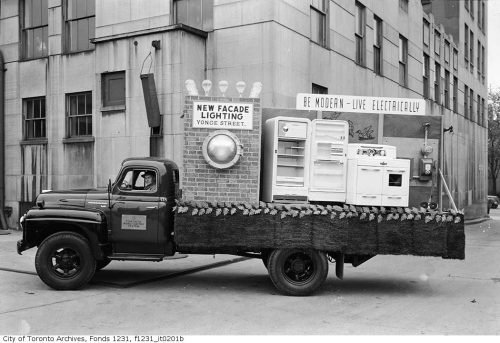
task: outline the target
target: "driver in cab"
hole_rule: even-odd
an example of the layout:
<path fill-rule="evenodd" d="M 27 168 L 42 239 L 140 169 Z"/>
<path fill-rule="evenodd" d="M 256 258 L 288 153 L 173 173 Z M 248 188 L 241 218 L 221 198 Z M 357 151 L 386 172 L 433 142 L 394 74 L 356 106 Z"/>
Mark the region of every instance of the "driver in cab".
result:
<path fill-rule="evenodd" d="M 142 176 L 144 179 L 144 190 L 152 191 L 156 191 L 157 190 L 156 183 L 155 173 L 151 171 L 146 171 Z"/>

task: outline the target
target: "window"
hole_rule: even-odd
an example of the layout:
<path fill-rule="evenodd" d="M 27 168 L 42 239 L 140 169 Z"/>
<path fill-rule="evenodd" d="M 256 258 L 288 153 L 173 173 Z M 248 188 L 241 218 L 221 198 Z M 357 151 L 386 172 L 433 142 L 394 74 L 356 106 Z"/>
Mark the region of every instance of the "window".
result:
<path fill-rule="evenodd" d="M 486 123 L 487 121 L 485 117 L 485 100 L 486 99 L 482 98 L 481 103 L 481 116 L 482 120 L 481 124 L 482 126 L 486 126 Z"/>
<path fill-rule="evenodd" d="M 174 6 L 173 19 L 176 24 L 182 24 L 205 31 L 209 31 L 213 29 L 213 0 L 173 0 Z"/>
<path fill-rule="evenodd" d="M 327 45 L 326 44 L 326 23 L 327 13 L 325 4 L 325 0 L 313 0 L 313 1 L 310 7 L 311 23 L 311 40 L 323 46 Z"/>
<path fill-rule="evenodd" d="M 125 71 L 119 72 L 106 73 L 102 74 L 102 103 L 103 107 L 118 106 L 125 106 Z"/>
<path fill-rule="evenodd" d="M 441 33 L 440 35 L 439 31 L 435 30 L 434 33 L 434 50 L 436 55 L 441 55 Z"/>
<path fill-rule="evenodd" d="M 481 60 L 482 78 L 482 82 L 484 85 L 485 81 L 486 72 L 485 65 L 485 49 L 483 45 L 481 48 Z"/>
<path fill-rule="evenodd" d="M 474 35 L 471 29 L 470 31 L 470 38 L 469 42 L 470 54 L 469 52 L 470 69 L 471 73 L 473 73 L 474 65 Z"/>
<path fill-rule="evenodd" d="M 468 68 L 469 62 L 469 31 L 468 26 L 466 23 L 464 26 L 464 55 L 465 67 Z M 468 2 L 466 1 L 465 1 L 466 3 Z"/>
<path fill-rule="evenodd" d="M 423 23 L 423 45 L 429 47 L 430 39 L 430 23 L 426 20 L 424 18 Z"/>
<path fill-rule="evenodd" d="M 328 94 L 328 88 L 321 86 L 317 84 L 313 83 L 312 86 L 312 94 Z"/>
<path fill-rule="evenodd" d="M 464 93 L 464 115 L 467 119 L 469 116 L 469 89 L 467 85 L 465 85 L 464 88 L 465 88 Z"/>
<path fill-rule="evenodd" d="M 444 55 L 445 63 L 449 65 L 450 63 L 450 42 L 446 40 L 445 39 L 445 44 Z"/>
<path fill-rule="evenodd" d="M 470 4 L 469 7 L 470 7 L 469 11 L 471 18 L 475 19 L 474 18 L 474 1 L 476 0 L 470 0 Z"/>
<path fill-rule="evenodd" d="M 365 65 L 365 10 L 364 6 L 357 2 L 356 1 L 355 18 L 355 22 L 356 26 L 355 29 L 356 51 L 356 63 L 363 66 Z"/>
<path fill-rule="evenodd" d="M 441 102 L 441 84 L 440 86 L 441 78 L 441 67 L 439 63 L 435 62 L 435 68 L 434 87 L 434 99 L 439 105 L 443 104 Z"/>
<path fill-rule="evenodd" d="M 407 71 L 408 51 L 408 42 L 406 38 L 401 35 L 399 37 L 399 84 L 403 86 L 407 86 Z"/>
<path fill-rule="evenodd" d="M 449 109 L 450 109 L 450 72 L 447 70 L 445 70 L 444 92 L 444 106 Z"/>
<path fill-rule="evenodd" d="M 479 124 L 483 123 L 482 122 L 481 115 L 482 115 L 481 110 L 481 96 L 479 95 L 477 95 L 477 113 L 476 111 L 477 118 L 476 122 Z"/>
<path fill-rule="evenodd" d="M 383 60 L 382 55 L 383 33 L 382 20 L 378 17 L 374 15 L 374 47 L 373 45 L 374 53 L 374 72 L 379 75 L 382 75 L 382 64 Z"/>
<path fill-rule="evenodd" d="M 430 57 L 426 54 L 424 52 L 423 57 L 423 97 L 429 99 L 430 97 L 430 84 L 429 80 L 430 72 Z"/>
<path fill-rule="evenodd" d="M 408 4 L 409 0 L 399 0 L 399 6 L 400 10 L 401 10 L 406 13 L 408 13 Z"/>
<path fill-rule="evenodd" d="M 66 104 L 67 126 L 67 136 L 69 137 L 92 136 L 92 92 L 84 92 L 80 93 L 66 94 Z"/>
<path fill-rule="evenodd" d="M 149 169 L 127 169 L 120 179 L 117 184 L 119 192 L 140 192 L 155 193 L 157 190 L 157 183 L 158 179 L 157 176 L 156 171 Z"/>
<path fill-rule="evenodd" d="M 39 97 L 35 98 L 23 99 L 24 134 L 24 138 L 27 140 L 34 139 L 46 138 L 46 118 L 45 97 Z"/>
<path fill-rule="evenodd" d="M 453 51 L 453 68 L 454 70 L 458 70 L 458 50 L 454 48 Z"/>
<path fill-rule="evenodd" d="M 479 40 L 478 39 L 477 46 L 477 74 L 478 80 L 481 80 L 481 70 L 482 72 L 481 63 L 481 44 Z"/>
<path fill-rule="evenodd" d="M 481 27 L 482 21 L 482 17 L 481 12 L 482 6 L 482 2 L 481 0 L 478 4 L 477 9 L 477 22 L 478 28 L 482 30 L 482 25 Z"/>
<path fill-rule="evenodd" d="M 481 28 L 484 33 L 485 30 L 485 19 L 486 15 L 485 10 L 485 4 L 483 0 L 481 3 L 482 12 L 481 21 Z"/>
<path fill-rule="evenodd" d="M 67 52 L 72 52 L 90 50 L 94 48 L 94 45 L 89 40 L 95 37 L 95 0 L 65 0 L 65 41 L 66 43 L 65 48 Z"/>
<path fill-rule="evenodd" d="M 474 119 L 474 109 L 473 105 L 474 101 L 474 93 L 472 89 L 470 89 L 469 104 L 469 119 L 473 121 Z"/>
<path fill-rule="evenodd" d="M 22 45 L 23 57 L 27 59 L 40 58 L 48 55 L 48 7 L 47 0 L 25 0 L 22 2 L 23 6 L 22 37 Z"/>
<path fill-rule="evenodd" d="M 453 110 L 454 112 L 458 112 L 458 79 L 455 75 L 453 78 Z"/>

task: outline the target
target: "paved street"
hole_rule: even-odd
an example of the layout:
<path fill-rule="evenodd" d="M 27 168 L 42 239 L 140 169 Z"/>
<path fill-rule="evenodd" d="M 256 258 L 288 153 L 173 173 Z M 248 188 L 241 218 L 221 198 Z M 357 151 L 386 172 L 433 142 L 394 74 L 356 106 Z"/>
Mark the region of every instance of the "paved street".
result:
<path fill-rule="evenodd" d="M 81 291 L 52 291 L 34 274 L 34 248 L 20 256 L 15 253 L 15 242 L 21 237 L 19 232 L 0 236 L 0 334 L 180 334 L 184 335 L 225 334 L 319 334 L 328 335 L 361 334 L 459 335 L 500 334 L 500 214 L 500 210 L 492 210 L 490 214 L 493 219 L 466 227 L 466 261 L 406 256 L 378 256 L 356 268 L 347 265 L 343 282 L 334 276 L 334 266 L 330 265 L 330 275 L 320 292 L 311 297 L 288 297 L 277 294 L 261 261 L 228 256 L 179 256 L 175 259 L 158 263 L 136 262 L 113 262 L 104 270 L 98 273 L 90 285 Z"/>

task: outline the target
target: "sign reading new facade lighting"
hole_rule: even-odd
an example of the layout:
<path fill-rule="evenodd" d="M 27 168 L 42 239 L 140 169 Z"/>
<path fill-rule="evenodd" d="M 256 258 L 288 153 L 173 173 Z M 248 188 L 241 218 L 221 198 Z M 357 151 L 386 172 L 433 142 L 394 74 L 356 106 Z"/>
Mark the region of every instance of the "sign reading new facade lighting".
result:
<path fill-rule="evenodd" d="M 206 162 L 213 167 L 219 169 L 225 169 L 234 166 L 238 161 L 242 153 L 242 147 L 238 138 L 232 133 L 226 130 L 218 130 L 211 133 L 204 141 L 202 150 L 203 156 Z"/>
<path fill-rule="evenodd" d="M 195 101 L 193 104 L 193 117 L 192 128 L 199 128 L 232 129 L 249 130 L 253 129 L 253 103 L 240 103 L 218 102 L 199 102 Z"/>

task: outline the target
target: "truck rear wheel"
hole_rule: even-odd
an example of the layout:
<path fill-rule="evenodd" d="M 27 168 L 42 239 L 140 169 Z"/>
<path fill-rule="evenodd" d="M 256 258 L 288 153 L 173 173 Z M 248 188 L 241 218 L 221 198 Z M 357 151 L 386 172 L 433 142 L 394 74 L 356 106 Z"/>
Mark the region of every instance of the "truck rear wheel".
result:
<path fill-rule="evenodd" d="M 87 239 L 79 234 L 71 232 L 59 232 L 48 237 L 41 243 L 37 251 L 35 259 L 35 266 L 38 274 L 42 281 L 52 288 L 59 290 L 73 290 L 81 288 L 89 282 L 95 273 L 96 267 L 96 261 L 92 253 Z"/>
<path fill-rule="evenodd" d="M 325 280 L 328 274 L 328 263 L 326 254 L 312 249 L 277 249 L 272 252 L 269 258 L 268 269 L 271 280 L 277 289 L 281 292 L 288 295 L 301 296 L 308 295 L 318 290 Z"/>

